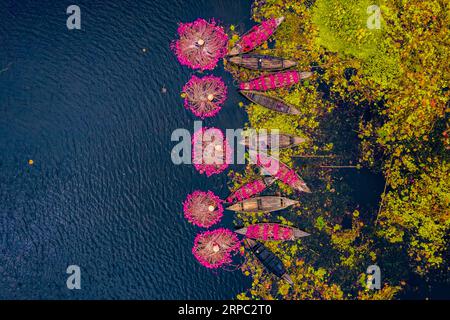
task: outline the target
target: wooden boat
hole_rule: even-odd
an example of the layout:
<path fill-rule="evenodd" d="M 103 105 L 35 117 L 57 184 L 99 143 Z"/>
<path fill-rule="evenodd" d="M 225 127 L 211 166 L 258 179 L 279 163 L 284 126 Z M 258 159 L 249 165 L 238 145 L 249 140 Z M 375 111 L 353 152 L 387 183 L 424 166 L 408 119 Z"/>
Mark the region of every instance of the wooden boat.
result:
<path fill-rule="evenodd" d="M 270 196 L 266 196 L 262 197 L 257 197 L 244 200 L 233 205 L 227 208 L 229 210 L 239 212 L 271 212 L 281 210 L 289 207 L 293 205 L 298 203 L 298 201 L 290 199 L 284 197 Z"/>
<path fill-rule="evenodd" d="M 243 137 L 244 138 L 238 142 L 248 147 L 253 147 L 256 151 L 256 148 L 261 146 L 267 148 L 267 150 L 272 149 L 272 146 L 277 147 L 280 149 L 292 148 L 306 142 L 308 139 L 288 134 L 278 133 L 280 134 L 257 134 L 256 131 L 254 135 L 251 134 Z M 278 139 L 278 145 L 273 144 L 273 141 L 277 141 L 275 140 Z"/>
<path fill-rule="evenodd" d="M 264 177 L 264 178 L 253 181 L 244 185 L 231 194 L 225 201 L 227 203 L 232 203 L 236 201 L 242 201 L 249 198 L 254 196 L 260 193 L 273 183 L 276 179 L 272 177 Z"/>
<path fill-rule="evenodd" d="M 267 20 L 249 30 L 249 31 L 240 37 L 240 39 L 233 48 L 229 51 L 228 55 L 232 56 L 252 51 L 259 46 L 269 39 L 269 38 L 276 30 L 279 26 L 285 19 L 284 17 L 279 17 L 281 18 L 276 18 Z"/>
<path fill-rule="evenodd" d="M 260 92 L 248 90 L 240 90 L 240 93 L 246 97 L 246 98 L 254 103 L 271 110 L 274 111 L 286 114 L 295 115 L 301 115 L 301 112 L 296 109 L 294 105 L 288 103 L 278 98 L 272 97 L 266 94 Z"/>
<path fill-rule="evenodd" d="M 240 55 L 227 58 L 227 61 L 232 63 L 240 67 L 252 70 L 265 71 L 279 71 L 287 69 L 296 66 L 298 62 L 273 56 L 254 54 L 247 54 L 245 55 Z"/>
<path fill-rule="evenodd" d="M 312 77 L 313 72 L 303 72 L 297 71 L 291 70 L 293 71 L 288 71 L 265 75 L 251 80 L 247 82 L 244 82 L 239 85 L 240 90 L 266 91 L 286 87 L 290 87 L 298 83 L 302 80 Z"/>
<path fill-rule="evenodd" d="M 300 238 L 309 236 L 310 234 L 303 231 L 297 228 L 280 224 L 274 223 L 258 223 L 239 229 L 234 232 L 245 236 L 249 238 L 257 240 L 270 241 L 292 241 Z"/>
<path fill-rule="evenodd" d="M 258 153 L 253 150 L 248 150 L 252 161 L 255 161 L 258 166 L 272 176 L 278 179 L 289 186 L 294 189 L 302 192 L 311 193 L 310 189 L 296 171 L 290 168 L 285 164 L 274 158 L 263 153 Z"/>
<path fill-rule="evenodd" d="M 282 262 L 276 255 L 263 245 L 256 241 L 247 238 L 245 241 L 246 244 L 257 258 L 269 272 L 275 275 L 279 278 L 286 280 L 290 285 L 294 284 L 291 277 L 288 275 L 286 270 Z"/>

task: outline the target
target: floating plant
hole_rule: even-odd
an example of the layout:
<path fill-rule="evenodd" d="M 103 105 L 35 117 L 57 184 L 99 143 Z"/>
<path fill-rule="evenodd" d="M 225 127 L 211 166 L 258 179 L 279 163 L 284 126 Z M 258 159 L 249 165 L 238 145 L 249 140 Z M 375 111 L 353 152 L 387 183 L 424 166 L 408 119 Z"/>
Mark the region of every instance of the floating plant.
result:
<path fill-rule="evenodd" d="M 208 70 L 214 69 L 220 59 L 221 59 L 226 55 L 227 51 L 228 37 L 221 26 L 220 28 L 213 19 L 209 22 L 203 19 L 198 19 L 191 23 L 180 23 L 178 29 L 179 39 L 172 43 L 171 48 L 175 52 L 180 63 L 193 69 Z"/>
<path fill-rule="evenodd" d="M 221 173 L 226 169 L 231 162 L 232 153 L 230 152 L 230 148 L 221 130 L 216 128 L 202 128 L 195 133 L 192 140 L 193 147 L 192 154 L 194 167 L 201 173 L 205 174 L 209 177 L 212 175 Z"/>
<path fill-rule="evenodd" d="M 205 192 L 199 191 L 195 191 L 189 195 L 183 204 L 184 214 L 187 220 L 189 220 L 191 223 L 200 227 L 208 228 L 215 224 L 219 222 L 223 215 L 223 211 L 222 200 L 211 191 Z"/>
<path fill-rule="evenodd" d="M 203 119 L 209 117 L 215 116 L 220 110 L 227 97 L 227 88 L 223 81 L 219 78 L 214 76 L 208 76 L 201 78 L 199 78 L 194 75 L 184 87 L 183 90 L 185 100 L 184 103 L 185 108 L 191 111 L 194 115 Z"/>
<path fill-rule="evenodd" d="M 196 259 L 204 266 L 211 269 L 216 269 L 226 264 L 232 263 L 232 254 L 239 249 L 240 243 L 236 234 L 228 229 L 221 228 L 213 231 L 208 231 L 200 234 L 195 238 L 194 245 L 192 252 Z"/>
<path fill-rule="evenodd" d="M 248 238 L 268 240 L 292 240 L 294 235 L 293 229 L 282 226 L 278 224 L 265 224 L 261 225 L 252 225 L 247 227 L 247 231 L 246 235 Z"/>

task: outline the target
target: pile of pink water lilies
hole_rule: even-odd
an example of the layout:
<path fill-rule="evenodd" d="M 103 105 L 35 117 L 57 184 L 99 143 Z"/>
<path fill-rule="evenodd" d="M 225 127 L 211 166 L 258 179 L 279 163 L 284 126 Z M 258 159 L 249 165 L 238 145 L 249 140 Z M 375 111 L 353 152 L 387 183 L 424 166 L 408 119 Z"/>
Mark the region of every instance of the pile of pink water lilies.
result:
<path fill-rule="evenodd" d="M 228 37 L 222 27 L 218 26 L 214 20 L 208 21 L 202 19 L 198 19 L 191 23 L 180 23 L 178 30 L 179 39 L 173 42 L 171 46 L 181 64 L 193 69 L 202 71 L 214 69 L 218 63 L 227 53 Z M 196 116 L 203 119 L 215 116 L 220 110 L 227 97 L 227 88 L 222 79 L 214 76 L 207 76 L 200 78 L 194 75 L 184 87 L 182 92 L 185 99 L 184 106 Z"/>
<path fill-rule="evenodd" d="M 217 25 L 216 21 L 210 20 L 198 19 L 191 23 L 180 23 L 178 29 L 179 39 L 173 42 L 171 46 L 181 64 L 190 68 L 201 72 L 214 69 L 222 58 L 228 53 L 228 37 L 223 28 Z M 195 170 L 209 177 L 223 172 L 228 166 L 232 153 L 222 131 L 217 128 L 203 128 L 194 133 L 192 140 L 192 158 Z M 183 88 L 184 107 L 197 117 L 203 119 L 216 116 L 222 108 L 227 98 L 227 87 L 220 77 L 209 75 L 200 77 L 193 75 Z M 220 228 L 216 230 L 198 234 L 194 241 L 193 254 L 200 263 L 207 268 L 215 269 L 232 262 L 232 255 L 240 248 L 240 241 L 235 233 L 227 229 Z M 204 192 L 197 190 L 187 196 L 183 204 L 184 217 L 191 223 L 199 227 L 208 228 L 220 222 L 224 209 L 222 205 L 223 201 L 211 191 Z"/>
<path fill-rule="evenodd" d="M 228 37 L 223 28 L 218 26 L 214 20 L 209 21 L 209 22 L 203 19 L 198 19 L 191 23 L 180 23 L 178 29 L 179 39 L 173 42 L 171 46 L 173 50 L 176 54 L 180 63 L 193 69 L 206 70 L 213 70 L 221 59 L 227 54 Z"/>

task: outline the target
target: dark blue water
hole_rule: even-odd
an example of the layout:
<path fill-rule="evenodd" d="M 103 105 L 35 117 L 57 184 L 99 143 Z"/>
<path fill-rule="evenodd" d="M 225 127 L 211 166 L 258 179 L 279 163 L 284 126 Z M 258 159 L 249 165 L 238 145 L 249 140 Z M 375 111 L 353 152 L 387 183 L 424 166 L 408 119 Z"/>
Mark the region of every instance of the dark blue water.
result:
<path fill-rule="evenodd" d="M 2 0 L 0 14 L 0 70 L 9 66 L 0 76 L 0 298 L 92 299 L 219 299 L 232 298 L 249 284 L 240 272 L 211 272 L 200 266 L 191 255 L 193 240 L 199 229 L 188 224 L 181 215 L 181 204 L 187 194 L 196 189 L 211 189 L 222 197 L 227 195 L 225 174 L 208 179 L 199 175 L 191 166 L 174 166 L 170 158 L 172 131 L 179 127 L 193 130 L 194 117 L 183 109 L 179 91 L 191 75 L 191 71 L 179 65 L 169 48 L 170 41 L 176 37 L 177 22 L 214 17 L 227 26 L 233 23 L 243 29 L 250 28 L 250 0 L 122 0 L 118 1 Z M 237 107 L 239 99 L 229 77 L 220 65 L 213 73 L 225 78 L 230 86 L 230 98 L 219 116 L 205 123 L 224 129 L 241 127 L 245 121 L 245 113 Z M 81 6 L 82 31 L 68 31 L 66 27 L 66 9 L 71 3 Z M 82 289 L 71 291 L 66 288 L 66 268 L 72 264 L 81 266 Z M 221 225 L 231 227 L 231 217 L 229 213 Z M 36 163 L 32 166 L 27 165 L 29 158 Z M 160 89 L 165 86 L 168 91 L 164 94 Z"/>

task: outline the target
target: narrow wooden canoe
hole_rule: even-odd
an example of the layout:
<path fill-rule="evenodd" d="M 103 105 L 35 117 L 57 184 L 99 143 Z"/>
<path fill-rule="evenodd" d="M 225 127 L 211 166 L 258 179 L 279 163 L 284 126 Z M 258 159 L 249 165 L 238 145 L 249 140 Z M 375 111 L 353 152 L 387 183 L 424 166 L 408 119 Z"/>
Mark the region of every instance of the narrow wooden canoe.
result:
<path fill-rule="evenodd" d="M 294 105 L 288 103 L 278 98 L 272 97 L 266 94 L 260 92 L 247 90 L 242 90 L 239 92 L 248 99 L 254 103 L 271 110 L 285 114 L 296 115 L 301 115 L 300 111 L 297 110 Z"/>
<path fill-rule="evenodd" d="M 268 149 L 266 150 L 272 149 L 272 146 L 281 149 L 292 148 L 297 146 L 307 141 L 308 139 L 292 135 L 280 133 L 281 134 L 257 134 L 244 136 L 242 140 L 239 141 L 239 143 L 244 145 L 247 147 L 251 147 L 256 150 L 256 147 L 264 147 Z M 278 147 L 274 142 L 278 138 Z"/>
<path fill-rule="evenodd" d="M 302 192 L 311 193 L 311 191 L 304 181 L 295 170 L 290 168 L 285 164 L 274 158 L 263 153 L 258 153 L 253 150 L 248 150 L 252 161 L 255 161 L 258 166 L 272 176 L 278 179 L 289 186 L 294 189 Z"/>
<path fill-rule="evenodd" d="M 245 241 L 246 244 L 257 258 L 269 272 L 275 275 L 279 278 L 286 280 L 290 285 L 294 285 L 293 284 L 292 278 L 288 275 L 286 270 L 282 262 L 276 255 L 263 245 L 256 241 L 247 238 Z"/>
<path fill-rule="evenodd" d="M 290 87 L 300 82 L 301 80 L 309 78 L 313 76 L 313 72 L 303 72 L 297 71 L 291 70 L 293 71 L 288 71 L 265 75 L 251 80 L 247 82 L 240 83 L 240 90 L 266 91 L 286 87 Z"/>
<path fill-rule="evenodd" d="M 234 232 L 245 236 L 251 239 L 267 241 L 292 241 L 300 238 L 309 236 L 310 234 L 303 231 L 297 228 L 280 224 L 274 223 L 258 223 L 239 229 Z"/>
<path fill-rule="evenodd" d="M 240 55 L 226 58 L 228 61 L 240 67 L 252 70 L 265 71 L 279 71 L 287 69 L 296 66 L 298 62 L 273 56 L 253 54 L 247 54 L 245 55 Z"/>
<path fill-rule="evenodd" d="M 279 18 L 267 20 L 249 30 L 248 32 L 241 36 L 240 40 L 236 44 L 229 52 L 228 55 L 232 56 L 252 51 L 259 46 L 269 39 L 270 37 L 284 20 L 284 16 Z"/>
<path fill-rule="evenodd" d="M 257 195 L 263 191 L 275 181 L 276 179 L 272 177 L 266 177 L 253 181 L 244 185 L 231 194 L 225 201 L 227 203 L 233 203 L 237 201 L 242 201 Z"/>
<path fill-rule="evenodd" d="M 239 212 L 271 212 L 281 210 L 289 207 L 293 205 L 298 203 L 298 201 L 290 199 L 284 197 L 270 196 L 265 196 L 261 197 L 257 197 L 244 200 L 233 205 L 227 208 L 229 210 Z"/>

